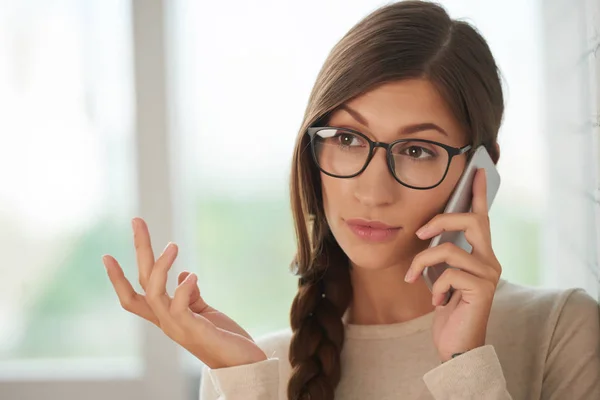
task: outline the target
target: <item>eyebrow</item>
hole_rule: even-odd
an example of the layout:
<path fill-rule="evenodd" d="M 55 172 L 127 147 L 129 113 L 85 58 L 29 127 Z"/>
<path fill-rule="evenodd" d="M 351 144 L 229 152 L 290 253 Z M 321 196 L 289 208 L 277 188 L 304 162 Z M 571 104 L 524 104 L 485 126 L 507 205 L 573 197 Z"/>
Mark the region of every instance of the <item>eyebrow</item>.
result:
<path fill-rule="evenodd" d="M 430 130 L 435 130 L 446 136 L 448 136 L 447 132 L 436 124 L 429 122 L 408 125 L 400 129 L 399 134 L 404 135 L 413 134 L 421 131 Z M 366 127 L 369 127 L 367 120 L 357 111 L 344 104 L 339 107 L 344 110 L 349 114 L 358 122 Z"/>

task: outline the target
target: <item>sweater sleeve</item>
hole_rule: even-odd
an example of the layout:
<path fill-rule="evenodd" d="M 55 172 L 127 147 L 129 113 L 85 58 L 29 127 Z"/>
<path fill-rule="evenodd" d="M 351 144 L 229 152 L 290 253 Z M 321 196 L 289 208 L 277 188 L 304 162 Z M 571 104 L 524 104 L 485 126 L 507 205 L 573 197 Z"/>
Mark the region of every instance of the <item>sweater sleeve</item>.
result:
<path fill-rule="evenodd" d="M 561 310 L 552 335 L 545 364 L 541 399 L 546 400 L 568 399 L 572 400 L 600 399 L 600 311 L 598 303 L 582 289 L 577 289 L 570 292 Z"/>
<path fill-rule="evenodd" d="M 202 372 L 200 384 L 200 400 L 278 400 L 278 394 L 279 375 L 278 364 L 279 359 L 273 358 L 256 363 L 245 365 L 216 369 L 211 369 L 205 366 Z"/>
<path fill-rule="evenodd" d="M 426 373 L 422 378 L 435 400 L 466 400 L 470 399 L 503 400 L 508 400 L 512 399 L 507 390 L 505 378 L 493 345 L 487 345 L 472 350 L 442 364 Z"/>

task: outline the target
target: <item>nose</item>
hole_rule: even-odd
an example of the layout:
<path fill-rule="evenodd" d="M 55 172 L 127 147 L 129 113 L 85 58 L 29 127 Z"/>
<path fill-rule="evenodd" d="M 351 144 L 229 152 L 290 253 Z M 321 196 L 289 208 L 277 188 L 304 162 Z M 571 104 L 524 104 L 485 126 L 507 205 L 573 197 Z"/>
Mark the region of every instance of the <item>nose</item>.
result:
<path fill-rule="evenodd" d="M 387 161 L 385 148 L 376 148 L 373 156 L 366 168 L 361 174 L 354 178 L 356 182 L 354 193 L 356 199 L 362 204 L 367 207 L 379 207 L 388 205 L 394 203 L 394 195 L 397 183 L 390 172 Z"/>

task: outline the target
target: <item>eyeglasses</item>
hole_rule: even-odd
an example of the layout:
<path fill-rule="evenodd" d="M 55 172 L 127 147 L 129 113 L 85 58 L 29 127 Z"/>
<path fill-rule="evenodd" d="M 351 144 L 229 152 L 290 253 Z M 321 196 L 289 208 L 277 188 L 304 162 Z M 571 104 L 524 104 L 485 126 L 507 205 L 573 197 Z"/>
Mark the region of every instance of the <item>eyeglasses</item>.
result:
<path fill-rule="evenodd" d="M 386 156 L 389 169 L 395 179 L 401 184 L 410 188 L 422 190 L 434 188 L 442 182 L 448 171 L 451 161 L 455 156 L 466 153 L 473 146 L 469 145 L 457 148 L 433 141 L 422 139 L 404 139 L 393 141 L 392 143 L 374 142 L 360 132 L 348 128 L 328 127 L 312 127 L 307 130 L 310 140 L 313 158 L 319 170 L 330 176 L 340 178 L 351 178 L 360 174 L 365 170 L 373 156 L 375 148 L 380 147 L 386 149 Z"/>

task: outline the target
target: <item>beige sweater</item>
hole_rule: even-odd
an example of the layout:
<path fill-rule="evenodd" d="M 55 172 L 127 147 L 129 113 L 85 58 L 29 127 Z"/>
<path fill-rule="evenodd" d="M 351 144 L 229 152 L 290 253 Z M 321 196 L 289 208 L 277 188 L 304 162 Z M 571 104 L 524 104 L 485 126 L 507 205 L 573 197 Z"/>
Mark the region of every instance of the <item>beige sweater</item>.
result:
<path fill-rule="evenodd" d="M 441 365 L 432 342 L 430 329 L 433 313 L 402 323 L 387 325 L 347 325 L 345 344 L 341 355 L 342 373 L 335 395 L 335 399 L 461 399 L 494 400 L 505 399 L 600 400 L 600 328 L 598 303 L 581 289 L 564 291 L 527 288 L 501 280 L 497 289 L 488 325 L 486 346 L 468 352 Z M 267 400 L 286 399 L 287 382 L 291 371 L 288 359 L 288 349 L 291 332 L 286 330 L 267 336 L 257 342 L 270 359 L 254 364 L 211 370 L 205 367 L 200 390 L 200 400 L 224 399 L 229 400 Z"/>

